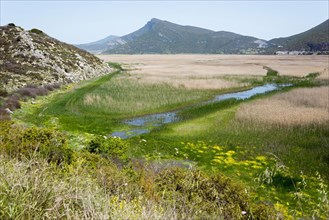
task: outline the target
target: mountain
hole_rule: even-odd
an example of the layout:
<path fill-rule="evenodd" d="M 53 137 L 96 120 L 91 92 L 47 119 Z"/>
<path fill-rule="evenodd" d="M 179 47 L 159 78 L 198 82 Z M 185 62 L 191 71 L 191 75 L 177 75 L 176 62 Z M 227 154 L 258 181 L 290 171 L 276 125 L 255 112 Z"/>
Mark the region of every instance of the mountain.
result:
<path fill-rule="evenodd" d="M 95 42 L 85 44 L 81 44 L 75 45 L 77 47 L 81 49 L 85 50 L 94 54 L 99 54 L 103 52 L 104 50 L 109 49 L 113 46 L 117 44 L 119 42 L 115 41 L 119 38 L 118 36 L 110 35 L 110 36 Z"/>
<path fill-rule="evenodd" d="M 276 45 L 282 50 L 306 51 L 329 51 L 329 19 L 315 27 L 309 30 L 299 34 L 294 35 L 289 37 L 281 38 L 276 38 L 269 41 L 271 43 Z"/>
<path fill-rule="evenodd" d="M 107 50 L 103 53 L 170 53 L 239 53 L 249 49 L 250 47 L 254 48 L 258 48 L 259 44 L 254 42 L 261 40 L 256 38 L 244 36 L 228 32 L 219 32 L 191 26 L 184 26 L 157 19 L 151 19 L 145 26 L 133 33 L 121 37 L 125 43 L 113 48 Z"/>
<path fill-rule="evenodd" d="M 10 92 L 24 86 L 29 84 L 38 85 L 42 85 L 56 83 L 64 83 L 73 82 L 90 78 L 108 73 L 111 69 L 97 57 L 85 51 L 68 44 L 59 41 L 49 36 L 40 30 L 34 29 L 27 31 L 13 24 L 5 26 L 0 26 L 0 91 Z"/>
<path fill-rule="evenodd" d="M 93 53 L 116 54 L 127 54 L 158 53 L 162 54 L 179 53 L 201 53 L 224 54 L 273 54 L 279 51 L 287 51 L 292 50 L 304 53 L 303 51 L 308 51 L 312 53 L 318 52 L 329 51 L 329 46 L 328 20 L 317 26 L 305 32 L 285 38 L 279 38 L 268 41 L 249 36 L 245 36 L 230 32 L 222 31 L 215 32 L 211 30 L 190 26 L 184 26 L 153 18 L 142 28 L 134 32 L 124 36 L 115 38 L 111 38 L 100 43 L 90 43 L 98 47 L 90 49 L 89 44 L 77 45 L 81 48 Z"/>
<path fill-rule="evenodd" d="M 230 53 L 259 53 L 264 52 L 264 48 L 268 47 L 269 45 L 266 41 L 256 38 L 223 31 L 216 32 L 211 30 L 190 26 L 184 26 L 153 18 L 142 28 L 130 34 L 111 40 L 109 44 L 98 51 L 104 50 L 102 53 L 109 54 L 113 53 L 118 54 L 122 53 L 125 54 L 160 53 L 170 54 L 171 53 Z M 83 45 L 77 45 L 81 48 L 83 48 L 91 52 L 95 52 Z"/>

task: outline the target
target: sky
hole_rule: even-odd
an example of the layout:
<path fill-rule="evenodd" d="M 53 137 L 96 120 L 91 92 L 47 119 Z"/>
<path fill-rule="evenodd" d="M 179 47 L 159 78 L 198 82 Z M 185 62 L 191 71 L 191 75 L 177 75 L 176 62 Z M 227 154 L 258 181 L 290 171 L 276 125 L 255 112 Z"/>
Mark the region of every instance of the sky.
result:
<path fill-rule="evenodd" d="M 318 1 L 314 0 L 308 1 L 285 1 L 281 0 L 275 1 L 250 1 L 246 0 L 236 1 L 149 1 L 112 1 L 108 0 L 98 1 L 86 0 L 82 1 L 54 0 L 40 0 L 36 1 L 22 0 L 0 0 L 0 26 L 13 23 L 26 29 L 38 28 L 53 37 L 65 42 L 73 44 L 87 43 L 99 40 L 110 35 L 124 36 L 140 28 L 153 18 L 169 21 L 178 24 L 195 26 L 217 31 L 227 31 L 268 40 L 273 38 L 290 36 L 307 30 L 319 24 L 328 19 L 329 1 L 325 0 Z"/>

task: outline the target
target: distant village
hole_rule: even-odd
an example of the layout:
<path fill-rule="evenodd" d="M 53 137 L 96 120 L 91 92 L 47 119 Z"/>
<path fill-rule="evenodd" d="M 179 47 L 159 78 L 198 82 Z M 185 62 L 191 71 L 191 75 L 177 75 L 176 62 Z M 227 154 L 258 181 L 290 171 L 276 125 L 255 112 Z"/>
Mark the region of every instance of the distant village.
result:
<path fill-rule="evenodd" d="M 274 53 L 277 55 L 329 55 L 329 51 L 278 51 Z"/>

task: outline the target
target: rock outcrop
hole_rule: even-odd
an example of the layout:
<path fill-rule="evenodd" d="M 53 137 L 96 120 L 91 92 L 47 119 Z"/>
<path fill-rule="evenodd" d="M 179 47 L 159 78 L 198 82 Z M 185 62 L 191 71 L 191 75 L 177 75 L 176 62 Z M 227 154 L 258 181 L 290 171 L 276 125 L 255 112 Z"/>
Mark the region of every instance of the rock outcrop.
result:
<path fill-rule="evenodd" d="M 30 84 L 37 85 L 43 85 L 57 83 L 64 83 L 75 82 L 91 78 L 109 73 L 111 69 L 107 64 L 103 63 L 100 59 L 85 51 L 68 44 L 59 41 L 47 35 L 40 30 L 34 29 L 27 31 L 13 24 L 7 24 L 9 25 L 0 27 L 0 92 L 10 92 Z"/>

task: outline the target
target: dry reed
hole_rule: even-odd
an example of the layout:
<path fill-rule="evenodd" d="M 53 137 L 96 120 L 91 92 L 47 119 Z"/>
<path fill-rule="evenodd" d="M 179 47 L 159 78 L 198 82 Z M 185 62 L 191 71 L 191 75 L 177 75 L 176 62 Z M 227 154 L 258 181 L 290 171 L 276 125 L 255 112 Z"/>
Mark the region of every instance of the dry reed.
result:
<path fill-rule="evenodd" d="M 265 66 L 278 71 L 281 75 L 304 76 L 312 72 L 317 72 L 321 73 L 320 77 L 329 79 L 328 70 L 328 56 L 291 56 L 293 55 L 281 56 L 233 55 L 211 55 L 191 54 L 185 55 L 179 54 L 181 55 L 99 55 L 100 58 L 107 61 L 123 63 L 125 68 L 130 68 L 132 75 L 140 77 L 147 77 L 151 76 L 158 77 L 167 77 L 172 78 L 181 77 L 181 79 L 186 79 L 191 77 L 216 78 L 228 75 L 257 76 L 262 76 L 266 75 L 266 70 L 262 68 Z"/>
<path fill-rule="evenodd" d="M 258 123 L 264 123 L 272 125 L 276 124 L 277 125 L 293 126 L 300 125 L 321 124 L 325 124 L 329 122 L 329 86 L 313 88 L 304 88 L 296 89 L 286 93 L 278 94 L 264 100 L 259 100 L 241 105 L 236 114 L 236 119 L 243 121 L 250 121 Z"/>

